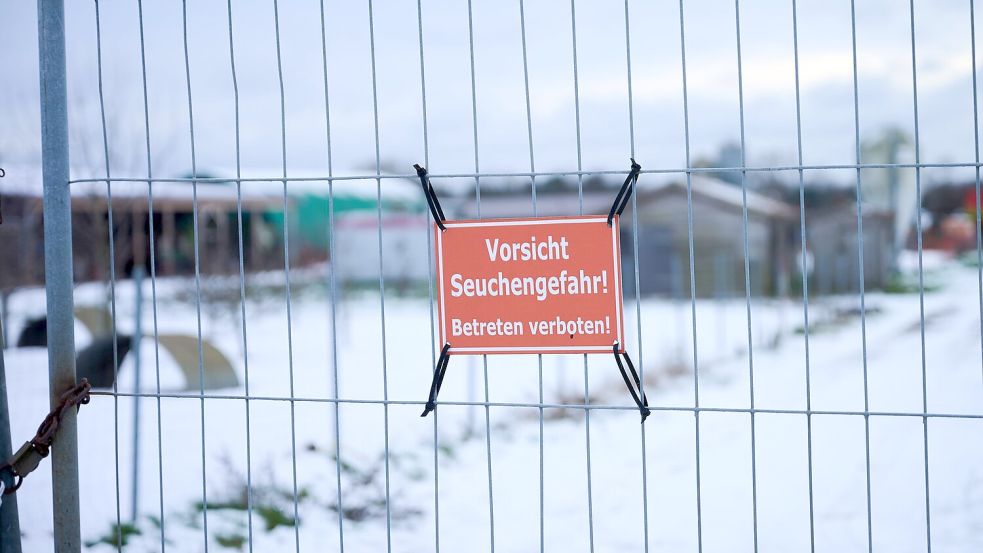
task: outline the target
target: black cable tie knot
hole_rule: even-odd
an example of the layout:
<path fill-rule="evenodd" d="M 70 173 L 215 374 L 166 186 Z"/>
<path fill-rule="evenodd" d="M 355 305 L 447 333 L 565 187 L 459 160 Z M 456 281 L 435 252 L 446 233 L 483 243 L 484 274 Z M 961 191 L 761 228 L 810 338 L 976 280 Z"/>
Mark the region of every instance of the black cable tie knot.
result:
<path fill-rule="evenodd" d="M 631 157 L 631 167 L 630 171 L 618 193 L 613 203 L 607 219 L 608 226 L 612 225 L 613 219 L 616 214 L 620 216 L 625 209 L 633 191 L 637 184 L 641 168 L 641 166 Z"/>
<path fill-rule="evenodd" d="M 443 224 L 446 219 L 428 175 L 427 169 L 415 163 L 414 167 L 420 180 L 430 210 L 436 224 L 442 231 L 447 229 Z"/>
<path fill-rule="evenodd" d="M 429 395 L 426 405 L 421 417 L 425 417 L 436 408 L 436 400 L 445 375 L 449 359 L 449 350 L 451 346 L 448 341 L 443 347 L 435 367 Z"/>
<path fill-rule="evenodd" d="M 646 418 L 651 414 L 641 381 L 637 372 L 627 352 L 619 352 L 619 342 L 615 341 L 613 345 L 613 352 L 620 371 L 626 385 L 641 414 L 641 422 L 644 423 Z M 622 355 L 627 364 L 631 374 L 632 378 L 630 379 L 621 360 Z M 632 379 L 634 380 L 634 387 L 632 384 Z M 638 391 L 636 393 L 636 386 Z"/>

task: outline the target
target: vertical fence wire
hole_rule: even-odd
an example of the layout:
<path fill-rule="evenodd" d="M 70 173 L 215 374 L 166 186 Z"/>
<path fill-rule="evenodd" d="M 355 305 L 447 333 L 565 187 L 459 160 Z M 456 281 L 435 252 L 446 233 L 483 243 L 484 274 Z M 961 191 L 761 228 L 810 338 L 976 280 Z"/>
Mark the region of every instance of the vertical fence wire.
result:
<path fill-rule="evenodd" d="M 743 74 L 740 16 L 740 0 L 735 0 L 735 20 L 740 133 L 741 167 L 742 219 L 744 258 L 744 277 L 745 283 L 748 356 L 751 443 L 752 513 L 753 548 L 758 552 L 758 519 L 757 486 L 756 425 L 754 385 L 754 365 L 752 327 L 750 254 L 749 239 L 749 224 L 747 198 L 747 176 Z"/>
<path fill-rule="evenodd" d="M 383 383 L 384 447 L 386 530 L 387 551 L 392 552 L 392 522 L 390 481 L 389 406 L 386 340 L 385 293 L 385 280 L 383 246 L 383 228 L 381 178 L 376 176 L 379 266 L 380 318 L 381 364 Z M 371 67 L 375 168 L 377 176 L 381 173 L 381 167 L 377 78 L 374 17 L 372 0 L 368 0 L 369 39 Z"/>
<path fill-rule="evenodd" d="M 801 275 L 803 318 L 803 338 L 804 342 L 806 419 L 807 433 L 807 465 L 809 516 L 809 534 L 810 552 L 815 553 L 815 518 L 813 460 L 813 431 L 812 404 L 812 384 L 810 351 L 809 289 L 808 280 L 809 270 L 807 240 L 804 171 L 800 168 L 798 172 L 798 192 L 800 225 Z M 792 0 L 792 18 L 796 119 L 796 138 L 797 162 L 800 166 L 804 164 L 802 137 L 801 103 L 797 0 Z"/>
<path fill-rule="evenodd" d="M 430 168 L 426 84 L 425 57 L 424 49 L 422 0 L 417 0 L 417 23 L 420 69 L 422 134 L 424 166 Z M 430 222 L 430 217 L 425 210 L 422 216 L 427 223 L 425 227 L 427 246 L 428 280 L 427 284 L 428 292 L 428 310 L 431 344 L 437 344 L 436 327 L 434 311 L 435 301 L 434 293 L 436 276 L 435 275 L 433 227 Z M 433 431 L 432 435 L 434 474 L 434 544 L 435 552 L 439 553 L 440 546 L 439 501 L 439 446 L 438 423 L 439 412 L 435 410 L 433 414 Z M 431 365 L 436 371 L 436 352 L 431 348 Z"/>
<path fill-rule="evenodd" d="M 158 476 L 159 509 L 158 514 L 161 552 L 166 552 L 163 470 L 163 454 L 162 409 L 161 403 L 159 329 L 158 322 L 156 250 L 154 214 L 153 177 L 147 74 L 143 1 L 137 0 L 140 41 L 141 76 L 144 114 L 144 125 L 147 167 L 149 244 L 149 258 L 151 281 L 151 291 L 153 326 L 154 361 L 157 422 Z M 135 355 L 141 355 L 138 350 Z"/>
<path fill-rule="evenodd" d="M 299 521 L 296 432 L 296 412 L 294 378 L 292 319 L 292 297 L 290 273 L 290 206 L 288 196 L 286 106 L 282 65 L 279 16 L 279 6 L 277 0 L 273 0 L 275 43 L 280 109 L 282 181 L 283 199 L 283 244 L 287 345 L 290 418 L 292 497 L 294 521 Z M 293 524 L 295 544 L 295 550 L 299 553 L 300 547 L 299 524 Z"/>
<path fill-rule="evenodd" d="M 638 212 L 637 206 L 638 190 L 631 195 L 632 209 L 632 250 L 637 327 L 637 341 L 639 376 L 642 390 L 645 383 L 645 367 L 643 353 L 643 345 L 639 251 Z M 625 26 L 626 71 L 628 100 L 629 143 L 630 154 L 633 160 L 636 154 L 634 101 L 632 77 L 630 20 L 629 1 L 625 0 L 624 12 Z M 641 423 L 640 428 L 641 484 L 642 502 L 643 550 L 647 553 L 649 549 L 648 471 L 646 436 L 646 426 Z"/>
<path fill-rule="evenodd" d="M 201 476 L 203 535 L 204 552 L 207 553 L 209 547 L 208 532 L 208 509 L 206 457 L 207 451 L 206 442 L 205 389 L 204 358 L 202 337 L 201 294 L 201 267 L 200 246 L 197 160 L 194 125 L 194 116 L 188 33 L 187 0 L 182 0 L 182 39 L 189 122 L 190 153 L 192 173 L 192 216 L 194 273 L 195 289 L 196 323 L 197 355 L 198 359 L 201 443 Z"/>
<path fill-rule="evenodd" d="M 539 433 L 538 437 L 539 455 L 539 544 L 541 553 L 545 552 L 545 450 L 544 443 L 545 427 L 544 398 L 543 375 L 543 354 L 537 354 L 538 400 L 540 404 L 538 411 Z M 536 173 L 535 161 L 529 76 L 525 12 L 524 0 L 519 0 L 519 14 L 523 73 L 524 93 L 530 173 Z M 538 216 L 537 189 L 536 177 L 533 174 L 530 178 L 532 217 Z"/>
<path fill-rule="evenodd" d="M 336 509 L 338 524 L 338 544 L 340 553 L 344 553 L 344 511 L 342 499 L 342 485 L 341 474 L 342 456 L 341 451 L 339 367 L 337 327 L 337 306 L 338 302 L 337 275 L 337 254 L 335 224 L 336 217 L 333 172 L 332 137 L 331 127 L 327 40 L 325 19 L 324 0 L 319 0 L 319 7 L 322 73 L 324 97 L 325 121 L 326 155 L 328 177 L 328 234 L 329 270 L 329 296 L 331 331 L 330 335 L 331 351 L 331 374 L 333 421 L 335 456 Z"/>
<path fill-rule="evenodd" d="M 577 162 L 578 180 L 578 214 L 583 215 L 584 204 L 583 183 L 583 161 L 581 127 L 580 85 L 579 80 L 576 13 L 575 0 L 570 0 L 572 64 L 573 75 Z M 593 553 L 594 549 L 594 529 L 591 460 L 590 423 L 590 409 L 585 409 L 585 438 L 586 480 L 588 519 L 589 550 Z M 588 358 L 585 353 L 583 357 L 584 379 L 584 405 L 590 405 L 589 391 Z"/>
<path fill-rule="evenodd" d="M 95 0 L 96 51 L 98 91 L 102 140 L 107 196 L 107 206 L 109 254 L 110 294 L 113 367 L 113 384 L 112 388 L 114 419 L 114 457 L 116 513 L 116 525 L 115 532 L 118 543 L 122 543 L 123 536 L 121 511 L 120 474 L 119 413 L 119 394 L 118 387 L 119 355 L 116 309 L 116 271 L 113 202 L 111 178 L 111 168 L 104 96 L 103 78 L 101 20 L 98 0 Z"/>
<path fill-rule="evenodd" d="M 244 395 L 246 452 L 246 504 L 247 544 L 248 550 L 252 553 L 254 545 L 253 522 L 254 497 L 252 482 L 252 446 L 249 357 L 246 306 L 244 239 L 242 204 L 241 130 L 238 76 L 236 71 L 232 2 L 228 0 L 227 5 L 229 40 L 230 68 L 233 90 L 235 130 L 236 200 L 236 214 L 239 284 L 239 293 L 244 381 Z"/>
<path fill-rule="evenodd" d="M 477 218 L 482 219 L 481 206 L 480 163 L 478 129 L 477 102 L 474 37 L 473 12 L 472 0 L 468 0 L 467 4 L 468 22 L 468 43 L 471 96 L 473 144 L 474 156 L 476 210 Z M 482 364 L 484 388 L 485 414 L 485 428 L 488 493 L 489 529 L 490 548 L 492 553 L 495 551 L 495 528 L 491 437 L 489 383 L 488 372 L 488 355 L 482 355 Z"/>
<path fill-rule="evenodd" d="M 694 388 L 693 403 L 695 458 L 695 487 L 697 526 L 697 551 L 703 553 L 702 495 L 701 466 L 700 419 L 699 368 L 697 323 L 694 221 L 692 172 L 686 171 L 687 212 L 687 239 L 690 285 L 693 356 L 693 382 Z M 692 166 L 689 116 L 684 7 L 684 0 L 679 0 L 680 45 L 681 61 L 681 77 L 683 108 L 683 120 L 685 163 L 688 170 Z"/>
<path fill-rule="evenodd" d="M 864 409 L 865 450 L 865 471 L 868 553 L 873 552 L 870 450 L 870 436 L 868 368 L 865 279 L 864 272 L 863 208 L 862 179 L 860 165 L 862 161 L 859 110 L 859 88 L 857 50 L 856 14 L 855 0 L 851 0 L 851 41 L 853 84 L 855 146 L 856 174 L 857 243 L 858 249 L 858 280 L 860 307 Z"/>
<path fill-rule="evenodd" d="M 977 69 L 976 64 L 975 0 L 970 0 L 970 17 L 972 76 L 974 141 L 975 179 L 975 230 L 978 277 L 978 293 L 980 309 L 981 354 L 983 354 L 983 209 L 981 209 L 981 197 L 980 156 L 978 95 Z"/>
<path fill-rule="evenodd" d="M 926 544 L 928 553 L 932 550 L 929 462 L 929 446 L 928 417 L 923 415 L 928 412 L 927 401 L 927 380 L 924 285 L 923 244 L 922 218 L 916 215 L 916 230 L 918 265 L 919 321 L 921 376 L 924 470 L 925 510 Z M 914 0 L 909 0 L 912 81 L 912 98 L 914 129 L 914 142 L 916 201 L 920 209 L 922 199 L 921 168 L 917 166 L 921 158 L 919 124 L 916 44 Z"/>

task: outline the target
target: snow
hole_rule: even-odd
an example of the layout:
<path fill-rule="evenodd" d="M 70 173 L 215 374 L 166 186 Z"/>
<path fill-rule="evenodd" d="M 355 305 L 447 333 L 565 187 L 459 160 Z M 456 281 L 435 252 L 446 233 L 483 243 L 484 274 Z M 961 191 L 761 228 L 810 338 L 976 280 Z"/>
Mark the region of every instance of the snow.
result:
<path fill-rule="evenodd" d="M 694 379 L 691 302 L 649 299 L 625 304 L 630 356 L 644 369 L 649 402 L 657 409 L 642 427 L 635 409 L 589 411 L 574 409 L 543 409 L 543 542 L 548 551 L 640 551 L 647 534 L 650 550 L 695 551 L 701 536 L 703 551 L 753 551 L 755 491 L 759 551 L 810 551 L 808 418 L 802 413 L 760 412 L 754 416 L 756 488 L 752 486 L 752 420 L 749 413 L 726 411 L 751 407 L 751 366 L 755 409 L 804 411 L 808 404 L 801 300 L 752 300 L 750 314 L 754 356 L 747 356 L 748 316 L 743 298 L 696 301 L 698 378 Z M 428 418 L 420 418 L 435 357 L 428 299 L 386 292 L 384 308 L 379 293 L 353 292 L 337 303 L 337 356 L 341 398 L 340 420 L 343 508 L 353 509 L 341 524 L 347 551 L 383 550 L 387 545 L 385 454 L 388 447 L 392 551 L 434 551 L 439 516 L 439 544 L 442 551 L 487 551 L 532 551 L 540 548 L 540 409 L 499 403 L 536 404 L 540 397 L 537 356 L 452 357 L 440 399 L 446 402 L 491 401 L 492 407 L 441 404 Z M 339 541 L 334 454 L 331 310 L 323 270 L 292 271 L 290 347 L 281 273 L 258 275 L 247 283 L 246 326 L 250 401 L 249 458 L 257 505 L 275 505 L 291 517 L 294 469 L 300 497 L 298 534 L 300 550 L 337 550 Z M 983 546 L 983 387 L 977 271 L 940 261 L 931 265 L 943 288 L 924 296 L 927 413 L 971 415 L 978 418 L 929 418 L 927 427 L 933 551 L 979 551 Z M 160 549 L 160 532 L 145 516 L 159 516 L 161 487 L 167 548 L 182 551 L 204 551 L 202 517 L 193 509 L 206 489 L 210 503 L 232 500 L 247 463 L 245 387 L 206 392 L 225 397 L 202 400 L 187 391 L 173 362 L 162 350 L 159 365 L 161 392 L 192 395 L 160 399 L 141 399 L 139 536 L 131 538 L 136 550 Z M 865 411 L 865 379 L 872 413 L 922 413 L 922 353 L 918 294 L 866 296 L 866 349 L 862 340 L 857 297 L 832 297 L 810 300 L 809 381 L 813 411 Z M 924 439 L 922 416 L 869 416 L 871 536 L 875 550 L 905 552 L 926 550 Z M 867 519 L 865 417 L 818 413 L 811 416 L 814 523 L 816 551 L 867 551 Z M 79 415 L 83 539 L 92 541 L 108 534 L 117 518 L 129 520 L 133 459 L 133 397 L 98 395 Z M 543 400 L 548 404 L 582 404 L 586 384 L 592 405 L 632 405 L 612 359 L 601 355 L 542 357 Z M 28 438 L 46 411 L 46 357 L 42 348 L 5 349 L 14 440 Z M 217 291 L 230 286 L 228 279 L 203 283 L 201 332 L 231 358 L 245 381 L 240 305 Z M 51 550 L 51 481 L 46 464 L 28 478 L 18 495 L 26 551 Z M 157 284 L 159 332 L 197 333 L 193 282 L 164 278 Z M 244 511 L 209 508 L 209 551 L 222 551 L 217 538 L 249 534 Z M 294 548 L 295 528 L 285 525 L 266 532 L 264 518 L 253 513 L 254 550 Z M 11 297 L 11 336 L 29 316 L 43 313 L 43 290 L 28 290 Z M 132 330 L 134 285 L 124 280 L 116 285 L 119 331 Z M 154 392 L 156 384 L 153 340 L 142 341 L 143 392 Z M 101 302 L 105 289 L 83 284 L 75 292 L 78 304 Z M 697 488 L 694 394 L 696 382 L 703 411 L 699 416 L 699 483 Z M 119 391 L 133 391 L 132 355 L 121 368 Z M 148 301 L 143 328 L 153 333 L 153 314 Z M 434 421 L 439 442 L 435 498 Z M 697 491 L 703 531 L 697 528 Z M 158 421 L 163 464 L 158 465 Z M 639 349 L 636 312 L 642 314 Z M 389 408 L 372 402 L 388 396 Z"/>

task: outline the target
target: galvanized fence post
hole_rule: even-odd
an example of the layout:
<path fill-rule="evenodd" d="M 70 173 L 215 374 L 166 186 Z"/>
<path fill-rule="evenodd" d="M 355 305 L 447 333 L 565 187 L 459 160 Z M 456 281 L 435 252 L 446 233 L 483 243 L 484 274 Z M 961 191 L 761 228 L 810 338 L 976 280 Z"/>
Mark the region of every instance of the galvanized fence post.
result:
<path fill-rule="evenodd" d="M 53 407 L 63 392 L 76 384 L 74 339 L 72 238 L 71 227 L 71 201 L 69 187 L 69 161 L 64 0 L 38 0 L 39 60 L 43 186 L 44 249 L 47 314 L 47 334 L 50 402 Z M 76 412 L 70 408 L 61 419 L 58 434 L 53 444 L 51 456 L 53 500 L 54 550 L 61 552 L 79 552 L 80 547 L 78 448 Z"/>
<path fill-rule="evenodd" d="M 21 553 L 21 537 L 16 494 L 11 494 L 3 497 L 2 505 L 0 505 L 0 552 L 7 553 Z M 0 459 L 9 459 L 12 453 L 8 399 L 3 351 L 6 346 L 4 335 L 6 326 L 0 318 Z M 7 486 L 13 482 L 6 481 Z"/>

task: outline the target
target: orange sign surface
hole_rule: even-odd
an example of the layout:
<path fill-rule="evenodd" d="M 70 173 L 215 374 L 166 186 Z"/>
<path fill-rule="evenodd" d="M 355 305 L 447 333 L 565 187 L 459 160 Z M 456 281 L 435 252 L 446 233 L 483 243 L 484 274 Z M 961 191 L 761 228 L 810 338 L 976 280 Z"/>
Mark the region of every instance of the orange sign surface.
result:
<path fill-rule="evenodd" d="M 450 343 L 449 354 L 542 353 L 611 353 L 615 341 L 623 348 L 623 308 L 621 286 L 619 219 L 608 225 L 606 216 L 564 217 L 446 221 L 444 232 L 434 225 L 438 298 L 440 346 Z"/>

